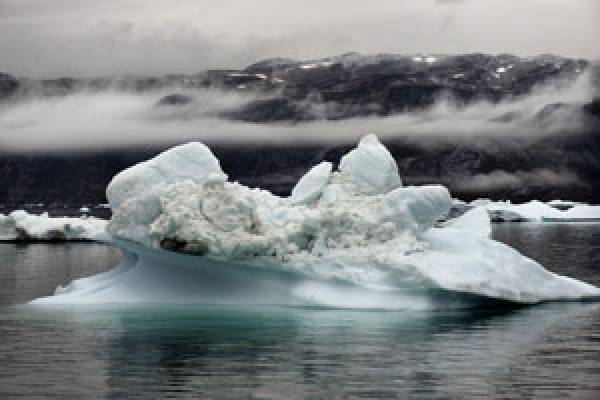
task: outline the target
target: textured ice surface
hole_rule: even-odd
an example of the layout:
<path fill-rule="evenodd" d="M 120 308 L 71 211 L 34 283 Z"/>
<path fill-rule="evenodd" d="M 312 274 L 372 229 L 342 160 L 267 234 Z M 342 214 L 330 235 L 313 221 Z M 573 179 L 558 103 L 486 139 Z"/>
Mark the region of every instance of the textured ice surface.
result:
<path fill-rule="evenodd" d="M 107 221 L 91 217 L 74 218 L 72 217 L 49 217 L 47 213 L 39 215 L 30 214 L 22 210 L 18 210 L 6 215 L 0 214 L 0 240 L 18 240 L 22 241 L 53 240 L 62 241 L 87 239 L 92 240 L 105 240 L 108 238 L 105 231 Z"/>
<path fill-rule="evenodd" d="M 108 185 L 106 192 L 108 200 L 113 212 L 113 216 L 111 220 L 112 233 L 118 236 L 125 236 L 135 240 L 143 240 L 147 228 L 159 215 L 161 211 L 161 198 L 167 193 L 172 185 L 185 181 L 201 184 L 210 177 L 226 179 L 217 159 L 205 145 L 196 142 L 192 142 L 166 151 L 154 158 L 131 167 L 117 174 Z"/>
<path fill-rule="evenodd" d="M 337 171 L 324 163 L 310 170 L 301 180 L 289 198 L 278 197 L 267 191 L 249 188 L 234 182 L 228 182 L 217 161 L 205 146 L 195 143 L 179 146 L 117 175 L 109 185 L 109 200 L 114 213 L 108 227 L 115 243 L 123 249 L 126 258 L 119 267 L 108 273 L 76 281 L 52 297 L 41 299 L 37 303 L 59 303 L 153 301 L 227 302 L 294 304 L 315 304 L 339 307 L 416 308 L 463 307 L 491 299 L 528 303 L 547 300 L 574 299 L 600 295 L 600 289 L 571 278 L 555 275 L 513 249 L 490 238 L 490 222 L 485 208 L 477 208 L 440 226 L 435 223 L 448 212 L 453 200 L 444 186 L 402 187 L 395 161 L 373 134 L 362 139 L 357 148 L 344 156 Z"/>

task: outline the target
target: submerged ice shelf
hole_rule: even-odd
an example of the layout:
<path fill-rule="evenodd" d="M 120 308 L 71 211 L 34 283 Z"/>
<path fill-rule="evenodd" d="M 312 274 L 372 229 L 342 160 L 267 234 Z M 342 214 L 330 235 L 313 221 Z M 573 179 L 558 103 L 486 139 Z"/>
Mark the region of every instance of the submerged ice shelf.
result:
<path fill-rule="evenodd" d="M 339 307 L 413 308 L 466 307 L 479 303 L 495 300 L 528 303 L 550 300 L 571 300 L 600 296 L 600 289 L 580 281 L 554 274 L 510 247 L 490 239 L 490 221 L 485 208 L 476 208 L 440 226 L 435 223 L 449 211 L 453 200 L 446 188 L 438 185 L 403 187 L 394 158 L 374 135 L 368 135 L 351 151 L 342 158 L 336 171 L 328 161 L 313 167 L 298 183 L 288 198 L 279 197 L 267 191 L 248 188 L 236 182 L 229 182 L 218 161 L 207 147 L 199 143 L 190 143 L 170 149 L 154 158 L 125 170 L 114 177 L 106 190 L 113 214 L 106 230 L 110 240 L 124 251 L 124 261 L 112 271 L 73 282 L 50 297 L 39 299 L 34 303 L 90 303 L 155 301 L 281 304 L 314 304 Z"/>

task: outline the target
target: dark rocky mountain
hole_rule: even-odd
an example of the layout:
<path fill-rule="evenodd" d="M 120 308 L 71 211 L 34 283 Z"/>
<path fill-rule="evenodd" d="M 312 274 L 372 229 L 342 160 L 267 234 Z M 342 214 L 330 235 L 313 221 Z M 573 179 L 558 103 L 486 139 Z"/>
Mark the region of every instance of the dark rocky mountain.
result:
<path fill-rule="evenodd" d="M 541 138 L 533 142 L 516 140 L 508 142 L 488 137 L 472 143 L 466 140 L 440 143 L 436 138 L 414 140 L 407 138 L 384 141 L 396 159 L 405 184 L 443 183 L 449 187 L 454 196 L 465 199 L 484 197 L 522 201 L 533 199 L 549 200 L 559 198 L 598 203 L 600 183 L 600 134 L 592 132 Z M 105 203 L 104 190 L 113 175 L 125 168 L 155 155 L 166 147 L 141 146 L 137 148 L 43 154 L 4 153 L 0 157 L 0 203 L 10 208 L 28 203 L 63 204 L 78 205 Z M 312 166 L 323 160 L 337 162 L 353 145 L 319 145 L 287 146 L 265 143 L 237 146 L 209 143 L 230 177 L 247 185 L 264 188 L 283 195 L 288 194 L 298 178 Z M 512 177 L 505 182 L 506 176 Z"/>
<path fill-rule="evenodd" d="M 369 115 L 385 115 L 425 109 L 442 96 L 464 105 L 478 100 L 497 101 L 529 94 L 537 86 L 551 81 L 572 80 L 590 68 L 599 77 L 598 67 L 591 68 L 589 61 L 549 55 L 524 58 L 506 54 L 496 56 L 484 54 L 420 56 L 408 56 L 384 54 L 369 56 L 349 53 L 336 57 L 310 61 L 298 61 L 287 59 L 264 60 L 240 70 L 210 70 L 191 75 L 169 75 L 154 77 L 135 77 L 131 76 L 107 78 L 81 79 L 67 77 L 41 80 L 14 77 L 0 73 L 0 98 L 9 98 L 13 101 L 34 96 L 63 96 L 82 91 L 90 92 L 111 90 L 135 92 L 144 92 L 173 89 L 173 93 L 161 100 L 159 104 L 180 105 L 194 99 L 186 93 L 186 102 L 171 101 L 184 98 L 178 91 L 211 88 L 271 95 L 269 99 L 249 102 L 237 110 L 226 113 L 224 117 L 253 122 L 298 121 L 322 118 L 335 119 Z M 327 104 L 317 111 L 310 107 L 315 104 Z"/>
<path fill-rule="evenodd" d="M 139 93 L 152 92 L 168 93 L 155 104 L 162 108 L 186 107 L 195 102 L 203 89 L 212 88 L 234 92 L 261 94 L 234 108 L 220 111 L 221 118 L 252 123 L 300 123 L 319 119 L 334 120 L 364 116 L 385 116 L 426 110 L 440 98 L 449 99 L 462 106 L 482 100 L 492 103 L 527 96 L 540 84 L 569 82 L 589 71 L 596 89 L 600 86 L 600 67 L 586 61 L 547 55 L 525 58 L 508 55 L 495 56 L 483 54 L 419 56 L 379 55 L 367 56 L 351 53 L 310 62 L 285 59 L 262 60 L 241 70 L 211 70 L 192 75 L 170 75 L 159 77 L 129 77 L 86 79 L 68 78 L 37 80 L 0 74 L 0 104 L 14 104 L 32 97 L 60 97 L 83 91 L 94 93 L 111 90 Z M 405 184 L 442 183 L 448 185 L 455 196 L 466 198 L 487 197 L 517 200 L 565 198 L 600 203 L 600 96 L 582 103 L 556 102 L 547 104 L 528 117 L 536 121 L 541 129 L 566 115 L 581 122 L 576 130 L 554 132 L 536 137 L 505 138 L 486 135 L 463 137 L 407 136 L 385 141 L 398 162 Z M 148 158 L 174 143 L 157 146 L 141 145 L 135 148 L 70 152 L 46 152 L 0 151 L 0 203 L 9 208 L 31 203 L 82 205 L 103 203 L 105 186 L 114 174 L 132 164 Z M 284 145 L 269 143 L 241 144 L 237 146 L 215 142 L 211 144 L 229 176 L 249 185 L 267 188 L 281 194 L 287 194 L 295 182 L 309 167 L 322 160 L 336 161 L 351 145 Z M 518 109 L 502 115 L 490 122 L 509 122 L 524 117 Z"/>

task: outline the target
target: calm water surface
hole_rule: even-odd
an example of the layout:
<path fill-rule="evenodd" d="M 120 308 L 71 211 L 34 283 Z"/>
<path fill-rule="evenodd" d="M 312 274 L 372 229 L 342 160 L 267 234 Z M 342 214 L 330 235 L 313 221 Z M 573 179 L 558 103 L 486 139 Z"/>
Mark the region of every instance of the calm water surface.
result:
<path fill-rule="evenodd" d="M 118 261 L 118 251 L 91 242 L 57 245 L 0 245 L 0 400 L 20 397 L 65 399 L 122 398 L 328 399 L 367 398 L 433 399 L 490 398 L 557 398 L 600 399 L 600 303 L 556 303 L 516 309 L 449 312 L 393 312 L 271 307 L 178 306 L 169 308 L 156 306 L 43 308 L 17 305 L 33 298 L 50 294 L 57 284 L 105 270 Z M 511 244 L 554 271 L 600 285 L 600 225 L 554 225 L 504 224 L 494 226 L 494 237 Z"/>

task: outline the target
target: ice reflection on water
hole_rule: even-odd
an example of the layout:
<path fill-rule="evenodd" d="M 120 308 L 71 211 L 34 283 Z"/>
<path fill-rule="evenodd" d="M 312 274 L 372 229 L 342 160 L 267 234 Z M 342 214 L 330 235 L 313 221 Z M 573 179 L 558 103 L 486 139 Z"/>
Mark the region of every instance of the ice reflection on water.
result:
<path fill-rule="evenodd" d="M 600 391 L 600 304 L 560 304 L 556 303 L 505 311 L 424 313 L 283 308 L 203 307 L 194 306 L 173 308 L 148 307 L 95 309 L 18 307 L 1 313 L 0 352 L 6 358 L 0 365 L 0 394 L 7 395 L 25 394 L 30 395 L 52 394 L 60 397 L 159 398 L 167 396 L 197 398 L 449 398 L 503 396 L 537 396 L 556 398 Z"/>

